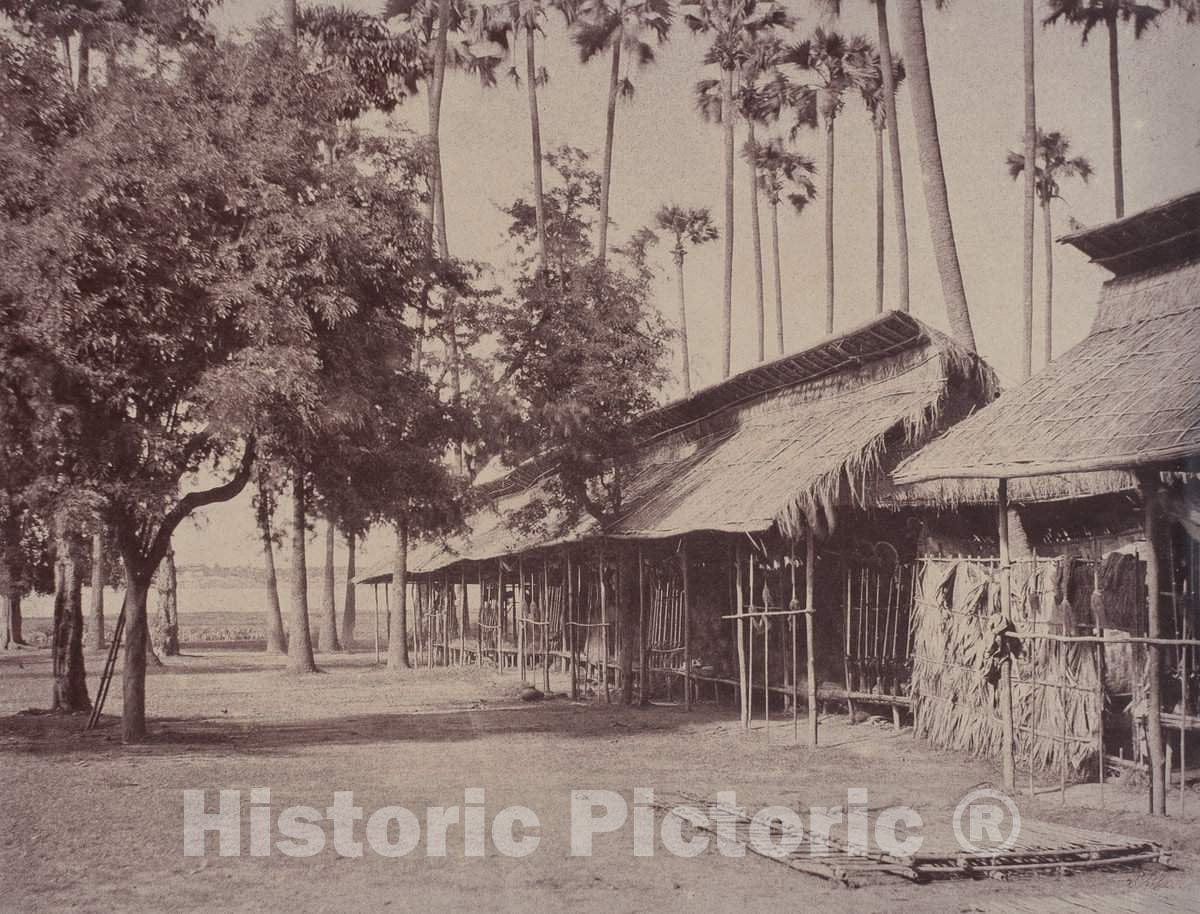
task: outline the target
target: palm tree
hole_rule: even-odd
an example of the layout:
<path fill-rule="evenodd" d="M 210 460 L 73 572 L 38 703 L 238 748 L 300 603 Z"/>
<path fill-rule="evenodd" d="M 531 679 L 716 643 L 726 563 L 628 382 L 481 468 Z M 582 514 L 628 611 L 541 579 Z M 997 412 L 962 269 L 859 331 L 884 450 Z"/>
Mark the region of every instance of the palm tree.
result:
<path fill-rule="evenodd" d="M 863 36 L 854 36 L 848 39 L 836 32 L 817 28 L 812 37 L 788 49 L 784 59 L 812 78 L 812 82 L 800 87 L 795 98 L 796 112 L 796 129 L 805 126 L 814 126 L 818 117 L 825 132 L 825 219 L 826 287 L 825 332 L 832 335 L 834 328 L 835 275 L 834 268 L 834 128 L 836 119 L 844 104 L 844 96 L 847 91 L 860 91 L 877 77 L 873 64 L 874 50 Z"/>
<path fill-rule="evenodd" d="M 1044 356 L 1047 363 L 1052 359 L 1053 254 L 1053 236 L 1051 207 L 1054 200 L 1062 198 L 1060 190 L 1062 180 L 1077 177 L 1086 183 L 1095 171 L 1090 160 L 1083 156 L 1071 156 L 1070 140 L 1060 131 L 1045 133 L 1039 129 L 1037 136 L 1035 165 L 1031 172 L 1024 167 L 1027 159 L 1023 154 L 1009 151 L 1006 161 L 1009 173 L 1014 180 L 1023 174 L 1034 174 L 1037 195 L 1042 209 L 1045 251 L 1045 267 Z"/>
<path fill-rule="evenodd" d="M 772 249 L 774 272 L 774 297 L 776 324 L 776 354 L 782 357 L 785 349 L 778 220 L 778 207 L 789 184 L 795 188 L 786 194 L 798 214 L 816 197 L 816 187 L 811 177 L 817 171 L 812 159 L 802 154 L 788 151 L 781 138 L 772 138 L 764 144 L 747 145 L 743 153 L 752 160 L 757 175 L 758 185 L 771 207 Z"/>
<path fill-rule="evenodd" d="M 524 33 L 524 81 L 526 86 L 530 119 L 534 198 L 539 270 L 544 270 L 547 263 L 547 239 L 539 109 L 537 91 L 539 87 L 546 84 L 549 77 L 544 67 L 538 67 L 536 59 L 536 35 L 541 32 L 543 23 L 551 11 L 558 11 L 569 26 L 575 20 L 576 0 L 500 0 L 500 2 L 485 7 L 482 20 L 483 32 L 493 41 L 513 53 L 510 43 L 516 41 Z M 518 85 L 522 79 L 514 62 L 509 71 L 509 75 Z"/>
<path fill-rule="evenodd" d="M 718 231 L 712 223 L 710 211 L 705 208 L 690 209 L 672 204 L 661 206 L 655 216 L 655 224 L 659 229 L 672 235 L 675 242 L 672 252 L 676 267 L 678 288 L 679 329 L 682 357 L 682 376 L 685 396 L 691 396 L 690 362 L 688 341 L 684 283 L 684 259 L 687 252 L 685 242 L 695 247 L 718 238 Z"/>
<path fill-rule="evenodd" d="M 721 74 L 719 80 L 703 80 L 696 87 L 697 97 L 715 96 L 720 108 L 709 107 L 707 114 L 718 116 L 723 127 L 724 177 L 724 256 L 722 330 L 723 337 L 722 378 L 729 378 L 731 365 L 732 319 L 732 284 L 734 241 L 734 203 L 735 115 L 733 102 L 737 77 L 755 40 L 779 28 L 790 27 L 791 20 L 783 9 L 774 3 L 755 0 L 685 0 L 684 4 L 696 10 L 685 15 L 685 22 L 694 33 L 710 35 L 712 42 L 703 57 L 704 64 L 718 67 Z"/>
<path fill-rule="evenodd" d="M 1033 321 L 1033 277 L 1035 198 L 1034 174 L 1031 169 L 1027 174 L 1024 188 L 1023 241 L 1023 307 L 1022 380 L 1029 378 L 1032 373 Z M 1023 71 L 1024 93 L 1024 155 L 1026 159 L 1035 158 L 1037 135 L 1035 69 L 1034 0 L 1023 0 Z"/>
<path fill-rule="evenodd" d="M 898 294 L 898 308 L 906 313 L 909 309 L 909 252 L 901 150 L 898 130 L 890 129 L 888 134 L 897 238 Z M 896 96 L 897 84 L 894 78 L 898 65 L 893 58 L 886 0 L 871 0 L 876 10 L 878 40 L 879 67 L 882 78 L 882 102 L 884 116 L 888 125 L 897 125 Z M 840 16 L 842 0 L 818 0 L 819 4 L 835 16 Z"/>
<path fill-rule="evenodd" d="M 884 309 L 885 215 L 884 207 L 884 131 L 896 132 L 887 118 L 887 88 L 882 77 L 882 55 L 876 55 L 873 61 L 876 74 L 866 80 L 860 91 L 875 133 L 876 173 L 876 312 L 881 314 Z M 899 58 L 892 58 L 893 71 L 891 83 L 893 90 L 903 81 L 905 74 L 903 63 Z"/>
<path fill-rule="evenodd" d="M 1043 25 L 1051 25 L 1061 20 L 1082 27 L 1082 40 L 1085 45 L 1094 27 L 1103 25 L 1107 31 L 1111 114 L 1114 201 L 1116 218 L 1124 217 L 1123 149 L 1122 139 L 1118 34 L 1118 23 L 1133 23 L 1135 40 L 1140 39 L 1147 29 L 1157 21 L 1162 9 L 1153 5 L 1127 0 L 1049 0 L 1050 13 L 1043 21 Z M 1164 6 L 1171 6 L 1170 0 L 1164 0 Z"/>
<path fill-rule="evenodd" d="M 597 257 L 602 263 L 606 258 L 616 108 L 619 97 L 631 98 L 635 89 L 627 75 L 621 76 L 622 52 L 629 53 L 640 67 L 652 63 L 655 57 L 654 49 L 644 37 L 653 37 L 659 45 L 667 40 L 673 15 L 669 0 L 641 0 L 634 2 L 622 0 L 584 0 L 574 37 L 584 64 L 606 50 L 610 52 L 611 62 L 606 113 L 605 143 L 601 179 Z"/>
<path fill-rule="evenodd" d="M 902 37 L 910 87 L 910 92 L 931 235 L 950 328 L 955 340 L 973 352 L 976 347 L 954 236 L 940 146 L 925 32 L 922 0 L 898 0 Z"/>

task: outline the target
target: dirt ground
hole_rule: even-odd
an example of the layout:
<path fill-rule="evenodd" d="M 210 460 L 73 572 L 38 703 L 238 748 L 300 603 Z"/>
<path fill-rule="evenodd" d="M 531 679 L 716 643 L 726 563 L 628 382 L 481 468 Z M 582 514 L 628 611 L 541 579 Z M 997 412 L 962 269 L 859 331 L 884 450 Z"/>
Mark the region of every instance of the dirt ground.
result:
<path fill-rule="evenodd" d="M 790 720 L 746 735 L 728 706 L 629 708 L 554 700 L 531 705 L 516 701 L 516 676 L 487 669 L 411 670 L 397 676 L 373 667 L 374 654 L 321 655 L 323 674 L 297 678 L 282 671 L 283 660 L 249 652 L 193 650 L 152 675 L 147 686 L 152 738 L 146 746 L 121 747 L 114 717 L 120 710 L 120 681 L 116 681 L 102 728 L 84 735 L 81 720 L 25 712 L 49 702 L 49 656 L 42 650 L 0 656 L 0 910 L 183 911 L 485 910 L 490 911 L 699 911 L 772 910 L 969 912 L 1049 908 L 1054 898 L 1091 897 L 1125 899 L 1123 910 L 1200 910 L 1200 832 L 1193 819 L 1156 820 L 1136 812 L 1140 796 L 1110 785 L 1103 810 L 1095 793 L 1079 787 L 1063 806 L 1056 797 L 1019 798 L 1022 815 L 1160 841 L 1174 847 L 1173 868 L 914 885 L 895 878 L 849 889 L 756 857 L 726 858 L 713 849 L 692 859 L 673 856 L 659 844 L 652 858 L 633 856 L 631 827 L 596 837 L 592 857 L 570 856 L 570 790 L 605 787 L 631 798 L 634 787 L 651 788 L 660 796 L 733 789 L 742 805 L 841 806 L 850 787 L 866 787 L 871 808 L 902 802 L 944 826 L 961 796 L 999 776 L 990 764 L 932 750 L 906 733 L 833 715 L 823 719 L 821 749 L 794 744 Z M 311 858 L 248 855 L 249 818 L 244 818 L 242 856 L 219 857 L 214 836 L 203 858 L 183 853 L 183 790 L 249 789 L 269 786 L 273 813 L 298 803 L 324 809 L 337 791 L 349 791 L 366 811 L 397 804 L 419 815 L 429 806 L 462 804 L 466 788 L 484 788 L 488 818 L 510 803 L 531 807 L 540 819 L 541 846 L 523 860 L 505 857 L 489 843 L 485 858 L 466 857 L 461 828 L 449 830 L 446 857 L 427 857 L 424 842 L 406 857 L 341 857 L 331 846 Z M 103 658 L 88 654 L 88 669 L 99 671 Z"/>

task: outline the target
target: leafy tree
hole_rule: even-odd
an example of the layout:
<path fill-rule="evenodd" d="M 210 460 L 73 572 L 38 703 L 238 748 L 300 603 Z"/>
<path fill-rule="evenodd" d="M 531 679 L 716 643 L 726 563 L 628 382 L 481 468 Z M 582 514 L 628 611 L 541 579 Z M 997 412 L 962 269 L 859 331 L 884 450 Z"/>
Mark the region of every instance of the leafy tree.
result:
<path fill-rule="evenodd" d="M 719 234 L 707 209 L 701 208 L 690 209 L 673 204 L 661 206 L 655 216 L 655 227 L 673 237 L 674 244 L 671 250 L 677 273 L 679 321 L 678 330 L 682 360 L 681 372 L 685 397 L 691 395 L 690 362 L 684 284 L 684 260 L 687 253 L 687 244 L 695 247 L 717 239 Z"/>
<path fill-rule="evenodd" d="M 684 19 L 690 30 L 711 38 L 702 61 L 707 65 L 717 67 L 720 73 L 718 81 L 706 80 L 697 85 L 696 96 L 701 102 L 701 111 L 710 119 L 719 119 L 723 127 L 724 185 L 724 243 L 725 247 L 722 323 L 722 377 L 727 378 L 731 372 L 734 229 L 735 92 L 737 80 L 757 41 L 779 29 L 790 28 L 791 19 L 783 8 L 774 3 L 755 0 L 688 0 L 681 5 L 690 8 Z M 706 107 L 715 87 L 719 108 Z"/>
<path fill-rule="evenodd" d="M 1045 255 L 1045 301 L 1043 335 L 1044 360 L 1048 364 L 1053 354 L 1052 334 L 1053 292 L 1053 235 L 1051 207 L 1055 200 L 1061 199 L 1061 180 L 1077 177 L 1086 183 L 1095 171 L 1089 159 L 1083 156 L 1072 156 L 1070 140 L 1060 131 L 1044 132 L 1039 130 L 1037 136 L 1037 155 L 1033 171 L 1037 193 L 1043 216 Z M 1014 180 L 1026 172 L 1026 157 L 1011 150 L 1005 160 L 1010 175 Z"/>
<path fill-rule="evenodd" d="M 1163 10 L 1171 5 L 1169 1 L 1158 4 L 1136 2 L 1132 0 L 1048 0 L 1050 12 L 1042 22 L 1047 26 L 1063 21 L 1082 28 L 1081 40 L 1085 45 L 1095 27 L 1103 26 L 1107 34 L 1111 119 L 1114 204 L 1116 218 L 1123 218 L 1125 210 L 1123 168 L 1123 151 L 1120 88 L 1119 27 L 1122 23 L 1132 25 L 1135 40 L 1140 39 L 1151 26 L 1156 24 Z M 1195 18 L 1195 7 L 1181 4 L 1180 8 L 1190 20 Z"/>
<path fill-rule="evenodd" d="M 884 134 L 888 131 L 895 132 L 894 126 L 887 121 L 887 94 L 889 90 L 882 76 L 882 59 L 878 54 L 871 63 L 872 74 L 860 88 L 863 101 L 869 115 L 875 135 L 876 169 L 876 312 L 881 314 L 884 309 L 885 217 L 884 208 Z M 890 83 L 892 91 L 902 83 L 905 75 L 903 61 L 898 58 L 891 58 L 894 70 Z"/>
<path fill-rule="evenodd" d="M 861 36 L 844 37 L 839 33 L 817 28 L 811 37 L 789 48 L 783 59 L 812 81 L 798 86 L 794 98 L 797 127 L 814 126 L 818 117 L 825 133 L 825 223 L 826 289 L 825 332 L 832 335 L 834 328 L 835 288 L 834 278 L 834 127 L 847 92 L 861 92 L 878 78 L 875 63 L 878 59 L 867 39 Z"/>
<path fill-rule="evenodd" d="M 781 138 L 773 138 L 764 144 L 747 145 L 743 153 L 753 161 L 759 185 L 771 208 L 772 230 L 772 254 L 774 270 L 774 296 L 776 327 L 776 355 L 783 356 L 785 348 L 781 269 L 778 222 L 778 208 L 785 194 L 797 213 L 802 213 L 815 197 L 817 192 L 812 177 L 816 172 L 816 165 L 808 156 L 788 150 Z"/>
<path fill-rule="evenodd" d="M 608 50 L 611 60 L 606 111 L 604 157 L 601 172 L 597 258 L 603 262 L 607 254 L 615 120 L 618 98 L 633 98 L 634 86 L 627 73 L 622 75 L 622 52 L 631 56 L 640 67 L 654 62 L 654 47 L 645 39 L 649 37 L 660 44 L 667 40 L 673 16 L 669 0 L 640 0 L 634 3 L 623 0 L 583 0 L 573 36 L 584 64 Z"/>

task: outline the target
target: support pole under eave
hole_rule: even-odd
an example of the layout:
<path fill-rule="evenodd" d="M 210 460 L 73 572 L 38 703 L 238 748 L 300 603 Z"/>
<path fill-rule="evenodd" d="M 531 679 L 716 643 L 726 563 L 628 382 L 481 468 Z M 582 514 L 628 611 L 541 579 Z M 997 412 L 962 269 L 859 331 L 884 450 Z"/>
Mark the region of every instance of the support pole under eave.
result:
<path fill-rule="evenodd" d="M 374 641 L 375 651 L 375 665 L 378 666 L 380 662 L 380 639 L 379 616 L 379 584 L 373 584 L 374 600 L 374 613 L 375 635 Z"/>
<path fill-rule="evenodd" d="M 645 705 L 648 701 L 648 669 L 646 649 L 644 561 L 642 545 L 638 544 L 637 551 L 638 574 L 637 578 L 639 594 L 638 603 L 638 628 L 639 674 L 638 679 L 639 705 Z"/>
<path fill-rule="evenodd" d="M 578 700 L 578 678 L 576 644 L 576 609 L 577 603 L 575 582 L 570 550 L 567 547 L 564 551 L 564 558 L 566 573 L 566 588 L 565 592 L 567 603 L 568 625 L 568 639 L 570 658 L 570 690 L 572 700 Z"/>
<path fill-rule="evenodd" d="M 527 607 L 526 600 L 526 581 L 524 571 L 523 558 L 518 558 L 518 590 L 515 608 L 517 631 L 518 671 L 520 681 L 523 685 L 526 680 L 526 663 L 525 620 Z"/>
<path fill-rule="evenodd" d="M 736 587 L 737 637 L 737 645 L 739 672 L 740 717 L 744 728 L 749 728 L 749 708 L 748 699 L 744 628 L 745 623 L 743 618 L 745 602 L 744 598 L 741 559 L 742 548 L 739 540 L 734 549 Z"/>
<path fill-rule="evenodd" d="M 687 541 L 685 536 L 681 542 L 680 557 L 682 565 L 683 604 L 683 647 L 684 669 L 683 685 L 685 709 L 690 710 L 692 703 L 691 667 L 690 623 L 691 607 L 689 577 L 689 565 Z"/>
<path fill-rule="evenodd" d="M 1004 789 L 1011 792 L 1015 790 L 1014 724 L 1012 702 L 1012 664 L 1011 653 L 1006 649 L 1010 646 L 1006 644 L 1000 660 L 999 700 L 1002 728 L 1002 743 L 1001 748 L 1002 770 Z M 1000 566 L 1001 610 L 1007 624 L 1012 618 L 1012 595 L 1011 566 L 1008 523 L 1008 500 L 1007 479 L 998 479 L 997 515 Z"/>
<path fill-rule="evenodd" d="M 1147 706 L 1146 731 L 1149 754 L 1151 789 L 1151 812 L 1156 815 L 1166 815 L 1166 799 L 1163 740 L 1161 719 L 1160 664 L 1159 644 L 1147 643 L 1146 668 Z M 1157 538 L 1160 527 L 1161 510 L 1158 495 L 1161 483 L 1157 472 L 1139 472 L 1138 485 L 1144 504 L 1144 533 L 1146 541 L 1146 577 L 1148 638 L 1161 638 L 1159 610 L 1160 583 L 1159 578 L 1159 544 Z"/>
<path fill-rule="evenodd" d="M 811 527 L 807 530 L 806 549 L 805 590 L 805 620 L 807 655 L 806 660 L 807 682 L 808 724 L 810 745 L 814 747 L 818 746 L 818 723 L 814 633 L 815 534 Z"/>
<path fill-rule="evenodd" d="M 543 689 L 546 696 L 550 694 L 549 646 L 550 632 L 550 623 L 549 552 L 543 554 L 543 584 L 541 604 L 542 626 L 541 624 L 542 642 Z"/>
<path fill-rule="evenodd" d="M 599 592 L 601 631 L 601 673 L 602 685 L 605 703 L 611 703 L 611 695 L 609 689 L 609 676 L 608 669 L 609 647 L 606 588 L 605 583 L 606 556 L 604 543 L 601 539 L 599 563 Z"/>

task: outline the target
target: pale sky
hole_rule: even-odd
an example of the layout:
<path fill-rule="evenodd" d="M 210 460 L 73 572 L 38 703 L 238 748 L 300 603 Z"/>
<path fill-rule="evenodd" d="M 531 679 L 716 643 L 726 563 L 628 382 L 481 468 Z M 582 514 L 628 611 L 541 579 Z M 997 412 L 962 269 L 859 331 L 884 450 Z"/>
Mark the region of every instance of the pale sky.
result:
<path fill-rule="evenodd" d="M 1017 0 L 989 0 L 926 10 L 928 42 L 950 200 L 967 294 L 979 350 L 1008 384 L 1016 381 L 1021 331 L 1021 188 L 1005 173 L 1004 154 L 1019 147 L 1022 126 L 1021 5 Z M 632 74 L 638 94 L 618 109 L 610 238 L 620 243 L 666 202 L 708 207 L 721 226 L 723 188 L 721 130 L 699 118 L 692 102 L 693 83 L 712 74 L 700 63 L 706 39 L 691 35 L 679 19 L 655 66 Z M 1131 29 L 1121 31 L 1126 213 L 1200 186 L 1200 29 L 1166 13 L 1160 26 L 1134 45 Z M 507 82 L 485 91 L 470 76 L 450 75 L 443 104 L 442 140 L 451 253 L 503 266 L 508 260 L 500 206 L 527 192 L 532 177 L 526 91 Z M 1068 184 L 1055 211 L 1056 232 L 1066 231 L 1068 216 L 1090 225 L 1109 220 L 1113 215 L 1106 38 L 1099 30 L 1081 47 L 1078 31 L 1061 26 L 1037 31 L 1037 118 L 1042 129 L 1063 131 L 1097 169 L 1090 185 Z M 851 98 L 837 124 L 835 239 L 838 329 L 869 319 L 874 309 L 874 143 L 869 121 L 858 100 Z M 539 94 L 543 150 L 568 142 L 600 158 L 607 88 L 608 58 L 583 66 L 560 24 L 553 20 L 537 51 L 551 78 Z M 790 352 L 818 341 L 823 329 L 824 283 L 823 202 L 820 198 L 800 217 L 780 209 L 786 341 Z M 898 98 L 910 243 L 912 312 L 937 328 L 947 325 L 929 237 L 907 89 Z M 716 241 L 687 257 L 686 277 L 694 386 L 719 381 L 723 244 Z M 258 561 L 247 495 L 180 529 L 175 544 L 181 563 L 247 564 Z M 1055 259 L 1055 352 L 1061 353 L 1087 333 L 1104 273 L 1072 248 L 1059 247 Z M 747 172 L 739 159 L 736 173 L 734 371 L 751 366 L 755 347 Z M 282 6 L 277 0 L 228 0 L 215 18 L 221 28 L 245 28 Z M 665 247 L 660 245 L 655 301 L 673 325 L 676 313 L 674 276 Z M 875 13 L 867 0 L 845 3 L 845 14 L 834 28 L 875 38 Z M 1041 360 L 1042 245 L 1039 213 L 1035 268 L 1035 371 Z M 799 20 L 796 40 L 823 23 L 810 4 L 792 0 L 784 4 Z M 405 104 L 395 117 L 422 132 L 426 116 L 424 98 Z M 367 542 L 366 564 L 386 561 L 392 536 L 383 530 Z M 888 298 L 892 297 L 895 261 L 889 173 L 887 194 Z M 796 144 L 824 169 L 822 136 L 811 131 Z M 775 341 L 770 279 L 766 288 L 768 353 Z M 764 259 L 770 271 L 768 208 L 763 204 Z M 897 15 L 892 12 L 893 47 L 902 54 Z M 352 0 L 346 5 L 377 12 L 381 3 Z M 318 559 L 319 546 L 312 544 L 309 561 Z"/>

